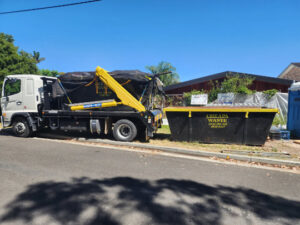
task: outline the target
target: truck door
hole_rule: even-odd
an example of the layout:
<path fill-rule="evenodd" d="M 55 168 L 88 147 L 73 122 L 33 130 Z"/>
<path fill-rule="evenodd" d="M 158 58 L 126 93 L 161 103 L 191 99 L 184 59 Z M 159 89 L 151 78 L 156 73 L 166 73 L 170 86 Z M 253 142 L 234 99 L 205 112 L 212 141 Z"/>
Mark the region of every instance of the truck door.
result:
<path fill-rule="evenodd" d="M 32 78 L 24 78 L 23 87 L 24 87 L 22 91 L 23 95 L 23 111 L 28 112 L 37 112 L 37 98 L 39 98 L 35 96 L 35 86 L 34 79 Z M 26 79 L 26 83 L 25 81 Z"/>
<path fill-rule="evenodd" d="M 11 119 L 12 115 L 17 112 L 23 112 L 24 107 L 23 104 L 22 84 L 22 80 L 18 78 L 7 78 L 4 82 L 4 87 L 2 91 L 1 106 L 3 118 L 2 117 L 3 122 L 3 126 L 9 126 Z"/>

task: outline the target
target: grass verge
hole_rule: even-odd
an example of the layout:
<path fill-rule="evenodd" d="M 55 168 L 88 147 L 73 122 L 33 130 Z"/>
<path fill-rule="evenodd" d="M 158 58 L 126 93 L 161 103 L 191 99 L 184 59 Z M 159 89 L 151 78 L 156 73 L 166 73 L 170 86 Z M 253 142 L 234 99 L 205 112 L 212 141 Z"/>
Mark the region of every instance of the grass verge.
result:
<path fill-rule="evenodd" d="M 231 144 L 208 144 L 196 142 L 185 142 L 173 141 L 171 135 L 170 130 L 168 125 L 163 125 L 158 131 L 155 135 L 154 138 L 150 139 L 150 144 L 155 145 L 170 147 L 184 148 L 192 150 L 198 150 L 214 152 L 229 151 L 252 152 L 247 155 L 263 153 L 265 152 L 274 153 L 289 153 L 292 158 L 296 158 L 300 159 L 300 145 L 295 144 L 292 140 L 287 141 L 283 140 L 275 140 L 277 141 L 269 140 L 266 141 L 265 145 L 261 146 L 254 146 Z"/>

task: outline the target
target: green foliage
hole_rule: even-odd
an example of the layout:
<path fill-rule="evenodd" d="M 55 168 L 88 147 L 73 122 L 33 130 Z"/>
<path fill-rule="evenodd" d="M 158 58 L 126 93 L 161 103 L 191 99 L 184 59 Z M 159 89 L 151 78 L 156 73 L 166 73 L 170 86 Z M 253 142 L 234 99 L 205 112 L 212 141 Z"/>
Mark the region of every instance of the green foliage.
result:
<path fill-rule="evenodd" d="M 241 94 L 252 94 L 253 92 L 248 87 L 253 83 L 254 79 L 246 76 L 234 75 L 235 76 L 229 75 L 227 75 L 221 85 L 221 93 L 229 93 L 229 92 Z"/>
<path fill-rule="evenodd" d="M 271 89 L 267 90 L 263 91 L 263 92 L 267 98 L 267 99 L 271 99 L 278 91 L 277 89 Z"/>
<path fill-rule="evenodd" d="M 34 50 L 32 55 L 33 59 L 37 62 L 35 63 L 39 63 L 45 60 L 45 58 L 44 57 L 40 57 L 40 53 L 35 51 Z"/>
<path fill-rule="evenodd" d="M 155 108 L 159 108 L 161 109 L 164 105 L 165 101 L 165 97 L 161 95 L 158 94 L 154 96 L 153 101 L 153 107 Z"/>
<path fill-rule="evenodd" d="M 203 90 L 199 91 L 201 90 L 191 90 L 193 91 L 183 93 L 183 97 L 186 105 L 190 105 L 191 103 L 191 99 L 192 95 L 203 94 L 205 94 L 205 91 Z"/>
<path fill-rule="evenodd" d="M 233 76 L 229 74 L 230 75 L 227 75 L 223 82 L 219 83 L 218 81 L 210 81 L 210 84 L 211 88 L 208 94 L 208 102 L 212 102 L 217 99 L 218 94 L 221 93 L 225 93 L 246 94 L 252 94 L 255 92 L 251 90 L 248 87 L 252 85 L 254 79 L 246 76 L 235 75 Z"/>
<path fill-rule="evenodd" d="M 210 91 L 208 93 L 208 102 L 210 103 L 217 99 L 218 94 L 221 93 L 220 84 L 217 80 L 215 81 L 210 81 L 210 83 L 209 83 L 211 87 Z"/>
<path fill-rule="evenodd" d="M 182 96 L 166 96 L 165 102 L 166 106 L 182 106 L 183 104 L 183 100 Z"/>
<path fill-rule="evenodd" d="M 160 76 L 160 80 L 164 83 L 164 86 L 166 86 L 174 84 L 179 82 L 180 80 L 179 74 L 176 72 L 176 68 L 169 63 L 164 61 L 162 61 L 156 66 L 152 65 L 150 66 L 146 66 L 146 69 L 150 71 L 152 74 L 156 74 L 166 72 L 170 72 L 169 74 L 165 74 Z"/>
<path fill-rule="evenodd" d="M 276 114 L 272 123 L 272 125 L 277 126 L 282 125 L 286 125 L 287 119 L 286 115 L 283 119 L 279 114 Z"/>
<path fill-rule="evenodd" d="M 4 78 L 6 75 L 17 74 L 36 74 L 38 70 L 37 66 L 36 65 L 36 61 L 31 54 L 28 53 L 24 51 L 19 51 L 17 46 L 14 45 L 14 40 L 12 36 L 4 33 L 0 33 L 0 92 L 3 82 Z"/>
<path fill-rule="evenodd" d="M 42 69 L 38 71 L 38 74 L 41 75 L 53 77 L 56 77 L 56 75 L 59 75 L 59 72 L 55 70 Z"/>
<path fill-rule="evenodd" d="M 17 79 L 12 79 L 7 81 L 6 82 L 6 83 L 4 91 L 5 95 L 3 96 L 8 96 L 19 93 L 21 90 L 21 80 Z"/>

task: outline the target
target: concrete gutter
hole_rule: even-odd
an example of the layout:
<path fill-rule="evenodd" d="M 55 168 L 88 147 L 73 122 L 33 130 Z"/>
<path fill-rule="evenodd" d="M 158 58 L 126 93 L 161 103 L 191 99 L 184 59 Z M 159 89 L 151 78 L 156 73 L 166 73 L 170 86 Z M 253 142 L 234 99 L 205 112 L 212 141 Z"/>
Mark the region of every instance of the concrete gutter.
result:
<path fill-rule="evenodd" d="M 146 149 L 161 151 L 171 153 L 188 155 L 192 156 L 207 157 L 214 157 L 222 159 L 232 159 L 241 161 L 252 162 L 267 164 L 277 165 L 292 166 L 300 166 L 300 161 L 285 160 L 265 158 L 261 157 L 232 154 L 214 152 L 202 151 L 192 150 L 181 148 L 177 148 L 151 145 L 149 144 L 136 143 L 126 142 L 121 142 L 109 140 L 99 139 L 76 138 L 72 140 L 83 142 L 92 143 L 99 143 L 117 146 L 128 147 L 132 147 Z"/>

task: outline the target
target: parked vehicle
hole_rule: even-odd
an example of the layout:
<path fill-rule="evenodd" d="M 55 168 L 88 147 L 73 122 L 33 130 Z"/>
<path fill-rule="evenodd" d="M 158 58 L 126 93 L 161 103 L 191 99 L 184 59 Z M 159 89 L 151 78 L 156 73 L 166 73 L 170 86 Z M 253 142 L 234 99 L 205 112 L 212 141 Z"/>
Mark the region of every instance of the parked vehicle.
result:
<path fill-rule="evenodd" d="M 157 128 L 161 126 L 162 118 L 162 109 L 155 106 L 154 97 L 158 95 L 163 95 L 162 84 L 158 77 L 138 71 L 117 71 L 109 73 L 98 66 L 95 73 L 71 73 L 63 75 L 57 78 L 35 75 L 10 75 L 6 77 L 3 84 L 1 102 L 2 115 L 1 120 L 4 127 L 12 127 L 14 134 L 21 137 L 28 137 L 44 128 L 48 128 L 54 130 L 88 132 L 95 134 L 107 134 L 112 132 L 115 139 L 119 141 L 131 141 L 135 139 L 138 134 L 143 134 L 145 139 L 152 137 Z M 128 81 L 121 83 L 124 80 Z"/>

